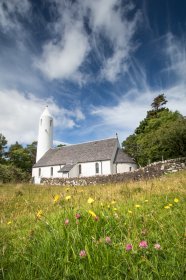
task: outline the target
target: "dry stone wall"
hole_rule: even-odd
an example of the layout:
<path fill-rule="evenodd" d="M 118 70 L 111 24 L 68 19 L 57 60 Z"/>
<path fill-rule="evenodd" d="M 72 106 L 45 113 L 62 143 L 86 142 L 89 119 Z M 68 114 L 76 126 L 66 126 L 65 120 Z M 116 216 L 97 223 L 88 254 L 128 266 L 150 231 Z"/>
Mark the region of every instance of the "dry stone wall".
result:
<path fill-rule="evenodd" d="M 114 183 L 132 181 L 142 180 L 144 179 L 146 180 L 152 178 L 159 177 L 164 174 L 172 173 L 177 172 L 181 170 L 186 169 L 186 157 L 182 158 L 173 159 L 154 163 L 142 168 L 140 168 L 132 172 L 127 172 L 123 173 L 104 176 L 98 176 L 79 178 L 42 178 L 41 183 L 41 184 L 54 185 L 60 185 L 64 186 L 68 185 L 73 186 L 81 186 L 101 184 Z"/>

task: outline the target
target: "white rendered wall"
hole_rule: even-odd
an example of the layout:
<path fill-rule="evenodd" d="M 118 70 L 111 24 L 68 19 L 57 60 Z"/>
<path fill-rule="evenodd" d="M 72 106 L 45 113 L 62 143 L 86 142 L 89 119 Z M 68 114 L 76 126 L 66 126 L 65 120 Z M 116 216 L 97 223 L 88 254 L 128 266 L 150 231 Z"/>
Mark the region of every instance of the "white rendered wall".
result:
<path fill-rule="evenodd" d="M 39 123 L 38 143 L 37 147 L 37 151 L 36 162 L 53 146 L 53 119 L 49 112 L 47 107 L 46 107 L 40 118 Z"/>
<path fill-rule="evenodd" d="M 39 167 L 35 168 L 32 169 L 32 177 L 34 177 L 34 182 L 38 183 L 37 182 L 43 177 L 48 178 L 58 178 L 62 177 L 62 173 L 58 173 L 58 172 L 63 166 L 58 165 L 56 166 L 50 166 L 44 167 L 40 167 L 41 172 L 40 173 L 40 177 L 39 174 Z M 51 167 L 53 167 L 53 176 L 51 176 Z"/>
<path fill-rule="evenodd" d="M 86 177 L 98 175 L 106 175 L 110 174 L 111 164 L 110 166 L 110 161 L 98 161 L 96 162 L 80 163 L 81 165 L 81 175 L 78 174 L 79 177 Z M 99 173 L 96 173 L 96 163 L 98 163 L 99 167 Z M 78 170 L 79 172 L 79 169 Z"/>
<path fill-rule="evenodd" d="M 133 171 L 137 169 L 137 165 L 136 164 L 128 163 L 118 163 L 116 167 L 117 173 L 121 173 Z M 130 169 L 131 167 L 131 171 Z"/>
<path fill-rule="evenodd" d="M 111 174 L 111 163 L 108 159 L 108 161 L 102 161 L 102 175 L 107 175 Z"/>

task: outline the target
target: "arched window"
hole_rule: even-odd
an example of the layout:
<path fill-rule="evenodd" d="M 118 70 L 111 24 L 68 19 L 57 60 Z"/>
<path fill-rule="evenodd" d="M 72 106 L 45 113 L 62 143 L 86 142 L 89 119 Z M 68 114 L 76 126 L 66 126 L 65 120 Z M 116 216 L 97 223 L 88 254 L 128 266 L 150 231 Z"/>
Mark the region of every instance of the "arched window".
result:
<path fill-rule="evenodd" d="M 96 174 L 99 174 L 99 163 L 95 163 L 95 168 Z"/>
<path fill-rule="evenodd" d="M 51 176 L 53 176 L 53 167 L 51 167 Z"/>
<path fill-rule="evenodd" d="M 39 168 L 38 172 L 39 178 L 41 175 L 41 168 Z"/>
<path fill-rule="evenodd" d="M 52 120 L 50 120 L 50 126 L 52 126 Z"/>
<path fill-rule="evenodd" d="M 80 176 L 82 172 L 81 165 L 82 164 L 79 164 L 79 174 Z"/>

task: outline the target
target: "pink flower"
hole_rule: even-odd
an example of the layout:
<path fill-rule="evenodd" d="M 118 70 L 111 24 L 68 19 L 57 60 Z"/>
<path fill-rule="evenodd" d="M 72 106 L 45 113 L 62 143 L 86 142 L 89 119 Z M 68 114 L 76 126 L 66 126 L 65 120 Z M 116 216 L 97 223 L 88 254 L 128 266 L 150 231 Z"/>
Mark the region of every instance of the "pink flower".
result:
<path fill-rule="evenodd" d="M 80 219 L 81 217 L 82 216 L 78 213 L 75 215 L 76 219 Z"/>
<path fill-rule="evenodd" d="M 132 250 L 133 246 L 132 248 L 132 244 L 127 244 L 126 247 L 127 252 L 128 251 Z"/>
<path fill-rule="evenodd" d="M 111 243 L 111 239 L 108 235 L 105 239 L 105 242 L 109 244 Z"/>
<path fill-rule="evenodd" d="M 161 245 L 159 244 L 155 244 L 154 247 L 156 250 L 160 250 L 161 249 Z"/>
<path fill-rule="evenodd" d="M 147 248 L 148 246 L 147 241 L 144 241 L 144 240 L 140 242 L 139 247 L 143 248 Z"/>
<path fill-rule="evenodd" d="M 86 257 L 86 251 L 85 250 L 81 250 L 79 254 L 79 255 L 81 258 Z"/>
<path fill-rule="evenodd" d="M 69 223 L 69 219 L 66 219 L 64 223 L 66 224 L 64 225 L 68 225 Z"/>

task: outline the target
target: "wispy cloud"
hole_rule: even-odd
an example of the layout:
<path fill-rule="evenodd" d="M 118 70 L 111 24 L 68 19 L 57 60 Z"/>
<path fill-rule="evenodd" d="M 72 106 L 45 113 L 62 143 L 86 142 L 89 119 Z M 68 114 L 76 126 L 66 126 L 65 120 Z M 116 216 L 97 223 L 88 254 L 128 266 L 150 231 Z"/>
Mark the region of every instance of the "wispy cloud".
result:
<path fill-rule="evenodd" d="M 36 97 L 32 94 L 27 94 L 13 90 L 5 91 L 0 90 L 0 110 L 1 114 L 0 129 L 1 133 L 8 139 L 9 144 L 14 143 L 18 141 L 22 143 L 30 143 L 35 140 L 37 140 L 38 127 L 37 126 L 40 115 L 46 105 L 48 104 L 51 112 L 54 117 L 55 129 L 58 129 L 62 130 L 68 128 L 72 128 L 78 125 L 78 121 L 83 119 L 84 116 L 79 107 L 73 109 L 75 110 L 67 110 L 60 106 L 51 98 L 44 99 Z"/>
<path fill-rule="evenodd" d="M 109 41 L 110 54 L 106 56 L 104 52 L 99 56 L 104 57 L 104 60 L 100 60 L 100 70 L 99 77 L 114 82 L 121 73 L 127 71 L 128 67 L 128 59 L 133 51 L 135 50 L 136 46 L 132 41 L 133 36 L 137 28 L 137 23 L 139 23 L 139 13 L 136 13 L 130 21 L 127 17 L 128 12 L 132 10 L 135 6 L 126 4 L 123 14 L 122 12 L 120 0 L 97 0 L 93 1 L 89 0 L 81 1 L 80 0 L 70 4 L 65 2 L 56 0 L 57 7 L 58 19 L 53 25 L 53 31 L 55 36 L 53 36 L 52 40 L 44 44 L 41 57 L 37 57 L 35 60 L 34 65 L 43 72 L 44 75 L 50 79 L 63 79 L 74 80 L 80 83 L 85 82 L 86 78 L 88 77 L 87 68 L 83 67 L 87 60 L 88 55 L 95 49 L 94 38 L 97 37 L 96 52 L 100 49 L 98 45 L 102 41 L 98 38 L 104 35 L 104 37 Z M 86 24 L 91 31 L 87 31 Z"/>
<path fill-rule="evenodd" d="M 111 106 L 97 106 L 92 109 L 92 115 L 99 117 L 101 124 L 99 128 L 100 132 L 104 127 L 108 131 L 119 131 L 121 139 L 125 139 L 130 133 L 132 133 L 142 119 L 146 116 L 146 112 L 150 109 L 150 105 L 155 97 L 161 93 L 164 92 L 168 100 L 167 107 L 174 111 L 177 110 L 184 115 L 186 115 L 186 74 L 186 49 L 184 44 L 171 34 L 169 33 L 164 39 L 164 47 L 162 52 L 166 54 L 168 66 L 166 62 L 163 72 L 170 76 L 169 78 L 174 77 L 173 81 L 175 82 L 170 85 L 172 86 L 162 87 L 158 89 L 152 89 L 148 83 L 146 77 L 145 69 L 137 63 L 136 66 L 134 78 L 130 77 L 131 86 L 127 93 L 121 97 L 117 105 Z M 161 76 L 161 73 L 157 74 Z"/>

